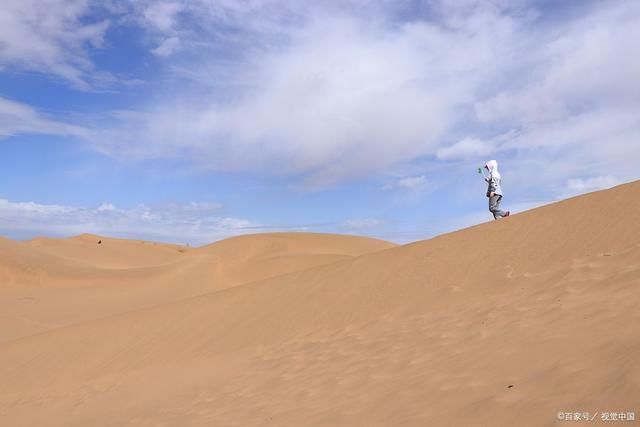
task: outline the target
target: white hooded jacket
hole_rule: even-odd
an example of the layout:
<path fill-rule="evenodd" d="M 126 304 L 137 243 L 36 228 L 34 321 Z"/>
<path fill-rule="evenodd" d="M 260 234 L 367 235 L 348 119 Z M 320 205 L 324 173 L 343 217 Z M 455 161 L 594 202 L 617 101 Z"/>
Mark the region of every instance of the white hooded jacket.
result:
<path fill-rule="evenodd" d="M 501 182 L 501 176 L 498 170 L 498 164 L 496 160 L 489 160 L 485 166 L 489 172 L 489 176 L 485 179 L 488 184 L 487 197 L 492 192 L 498 195 L 502 195 Z"/>

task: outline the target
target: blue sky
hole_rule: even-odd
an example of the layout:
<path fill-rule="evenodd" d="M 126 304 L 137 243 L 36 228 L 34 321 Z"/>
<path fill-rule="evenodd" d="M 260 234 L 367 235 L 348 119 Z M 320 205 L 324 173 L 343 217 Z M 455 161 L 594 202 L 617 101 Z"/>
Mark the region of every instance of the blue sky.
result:
<path fill-rule="evenodd" d="M 556 200 L 640 178 L 640 58 L 636 53 L 640 32 L 640 4 L 636 1 L 368 0 L 311 2 L 276 0 L 4 0 L 0 20 L 0 235 L 23 239 L 37 235 L 66 236 L 87 232 L 134 238 L 201 244 L 243 233 L 290 230 L 362 234 L 405 243 L 489 220 L 484 184 L 475 171 L 493 157 L 501 164 L 506 208 L 516 212 Z"/>

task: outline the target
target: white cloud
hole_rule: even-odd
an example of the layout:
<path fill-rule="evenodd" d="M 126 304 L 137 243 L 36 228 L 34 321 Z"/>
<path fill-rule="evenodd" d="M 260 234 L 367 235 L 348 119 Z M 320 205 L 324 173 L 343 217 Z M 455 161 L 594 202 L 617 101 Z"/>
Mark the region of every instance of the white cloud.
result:
<path fill-rule="evenodd" d="M 202 244 L 239 234 L 251 232 L 251 228 L 258 225 L 248 220 L 218 215 L 221 205 L 214 203 L 202 203 L 174 204 L 153 207 L 142 205 L 129 209 L 121 209 L 109 203 L 105 203 L 95 208 L 40 204 L 31 202 L 14 202 L 0 198 L 0 228 L 3 234 L 16 235 L 23 237 L 41 234 L 61 236 L 66 236 L 84 233 L 104 234 L 116 237 L 142 238 L 180 243 Z"/>
<path fill-rule="evenodd" d="M 464 159 L 463 158 L 485 156 L 490 154 L 496 149 L 489 142 L 474 138 L 466 138 L 450 146 L 439 149 L 436 153 L 436 157 L 441 160 Z"/>
<path fill-rule="evenodd" d="M 143 9 L 142 13 L 146 21 L 155 29 L 162 32 L 172 32 L 176 23 L 177 16 L 184 8 L 184 6 L 178 2 L 168 1 L 155 1 L 150 3 Z"/>
<path fill-rule="evenodd" d="M 87 89 L 91 87 L 94 80 L 107 80 L 111 77 L 105 72 L 94 75 L 95 67 L 87 52 L 88 48 L 99 47 L 103 44 L 105 32 L 109 25 L 109 21 L 85 22 L 83 20 L 90 10 L 91 4 L 90 0 L 3 0 L 0 10 L 0 66 L 44 73 L 57 77 L 80 89 Z"/>
<path fill-rule="evenodd" d="M 381 188 L 384 190 L 406 190 L 414 192 L 420 192 L 426 189 L 428 182 L 426 176 L 420 175 L 421 176 L 407 177 L 400 178 L 395 181 L 391 183 L 386 184 Z"/>
<path fill-rule="evenodd" d="M 485 78 L 494 53 L 493 40 L 510 35 L 510 17 L 495 16 L 489 31 L 478 33 L 475 28 L 453 31 L 424 21 L 391 28 L 386 26 L 362 22 L 359 18 L 324 16 L 287 35 L 287 41 L 274 47 L 255 49 L 232 65 L 224 83 L 230 87 L 239 88 L 232 103 L 220 103 L 217 99 L 203 100 L 206 85 L 200 92 L 164 102 L 163 107 L 150 109 L 143 120 L 123 122 L 122 126 L 106 133 L 96 142 L 102 151 L 129 158 L 189 156 L 202 167 L 217 171 L 233 171 L 301 175 L 308 186 L 324 186 L 383 170 L 398 163 L 433 153 L 447 130 L 457 121 L 459 108 L 467 103 L 475 87 Z M 198 83 L 207 81 L 206 74 L 198 77 Z M 213 73 L 212 85 L 220 84 Z M 209 66 L 203 73 L 212 73 Z M 454 50 L 458 55 L 447 55 Z"/>
<path fill-rule="evenodd" d="M 417 177 L 411 177 L 405 178 L 398 180 L 397 185 L 398 187 L 413 190 L 422 188 L 426 186 L 427 181 L 425 176 L 419 176 Z"/>
<path fill-rule="evenodd" d="M 41 114 L 28 105 L 0 97 L 0 138 L 12 136 L 19 134 L 42 134 L 57 135 L 86 136 L 88 131 L 80 127 L 50 119 Z"/>
<path fill-rule="evenodd" d="M 97 209 L 98 212 L 107 212 L 112 211 L 110 212 L 117 211 L 117 209 L 113 204 L 107 203 L 102 203 Z"/>
<path fill-rule="evenodd" d="M 344 226 L 350 229 L 358 229 L 356 230 L 375 228 L 380 226 L 384 224 L 384 221 L 376 219 L 369 219 L 363 218 L 365 219 L 352 219 L 345 221 Z"/>
<path fill-rule="evenodd" d="M 522 42 L 522 48 L 530 48 L 518 54 L 525 64 L 534 66 L 520 80 L 524 83 L 513 89 L 505 88 L 487 99 L 476 103 L 475 108 L 480 121 L 515 120 L 524 125 L 537 124 L 569 117 L 580 111 L 593 109 L 592 103 L 597 99 L 597 106 L 637 106 L 637 96 L 640 92 L 640 61 L 632 53 L 640 33 L 638 22 L 640 18 L 640 7 L 635 3 L 611 2 L 612 7 L 599 9 L 583 18 L 567 24 L 560 30 L 554 28 L 545 35 L 538 34 L 531 40 Z"/>
<path fill-rule="evenodd" d="M 169 56 L 175 53 L 179 49 L 180 45 L 180 39 L 177 37 L 170 37 L 162 41 L 160 45 L 156 48 L 152 50 L 152 53 L 158 56 L 165 57 Z"/>
<path fill-rule="evenodd" d="M 607 189 L 620 184 L 620 181 L 616 178 L 612 176 L 597 176 L 585 179 L 579 178 L 569 179 L 567 182 L 567 188 L 570 193 L 577 194 L 596 190 Z"/>

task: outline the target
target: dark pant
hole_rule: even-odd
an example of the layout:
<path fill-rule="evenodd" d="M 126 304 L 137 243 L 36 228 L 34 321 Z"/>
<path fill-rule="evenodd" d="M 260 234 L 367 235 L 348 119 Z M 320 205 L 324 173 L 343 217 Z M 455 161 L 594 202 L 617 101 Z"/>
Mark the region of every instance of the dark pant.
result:
<path fill-rule="evenodd" d="M 489 210 L 493 215 L 495 220 L 496 219 L 501 218 L 505 216 L 507 212 L 500 210 L 500 204 L 502 199 L 502 195 L 495 195 L 490 197 L 489 198 Z"/>

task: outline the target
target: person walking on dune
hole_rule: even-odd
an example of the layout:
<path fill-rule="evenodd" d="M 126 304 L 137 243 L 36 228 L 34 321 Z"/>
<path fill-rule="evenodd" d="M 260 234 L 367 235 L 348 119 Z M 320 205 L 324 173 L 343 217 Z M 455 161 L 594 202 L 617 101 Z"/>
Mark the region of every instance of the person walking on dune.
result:
<path fill-rule="evenodd" d="M 510 211 L 504 211 L 500 210 L 500 205 L 503 195 L 501 185 L 501 176 L 498 170 L 498 164 L 496 160 L 489 160 L 484 167 L 488 171 L 489 175 L 485 177 L 484 173 L 482 174 L 488 184 L 486 195 L 489 199 L 489 210 L 493 215 L 495 220 L 496 219 L 510 216 Z"/>

